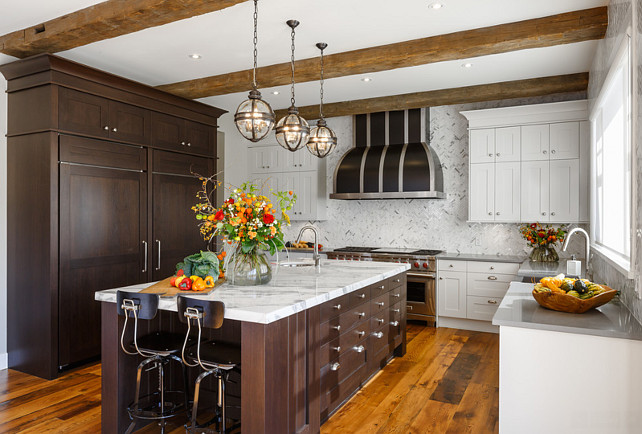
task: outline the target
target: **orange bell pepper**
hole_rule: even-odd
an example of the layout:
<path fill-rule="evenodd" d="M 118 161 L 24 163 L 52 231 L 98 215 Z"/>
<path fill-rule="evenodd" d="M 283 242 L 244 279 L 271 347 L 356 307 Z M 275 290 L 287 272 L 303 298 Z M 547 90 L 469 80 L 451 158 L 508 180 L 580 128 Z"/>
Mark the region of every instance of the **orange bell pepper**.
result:
<path fill-rule="evenodd" d="M 215 286 L 215 281 L 213 277 L 214 276 L 209 275 L 205 277 L 204 281 L 206 288 L 211 288 Z"/>
<path fill-rule="evenodd" d="M 204 291 L 206 287 L 206 285 L 205 281 L 201 278 L 199 276 L 199 278 L 195 280 L 192 284 L 192 290 L 197 292 Z"/>

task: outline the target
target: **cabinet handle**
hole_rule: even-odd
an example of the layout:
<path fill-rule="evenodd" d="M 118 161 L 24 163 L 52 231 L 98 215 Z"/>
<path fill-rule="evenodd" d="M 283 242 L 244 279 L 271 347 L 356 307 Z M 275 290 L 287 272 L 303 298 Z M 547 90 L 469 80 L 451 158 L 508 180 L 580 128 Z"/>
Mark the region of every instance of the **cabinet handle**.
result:
<path fill-rule="evenodd" d="M 104 126 L 104 128 L 103 129 L 107 131 L 109 130 L 109 126 Z"/>
<path fill-rule="evenodd" d="M 488 276 L 488 280 L 493 280 L 493 281 L 497 280 L 497 277 L 495 276 Z"/>
<path fill-rule="evenodd" d="M 155 270 L 158 271 L 161 269 L 161 242 L 160 240 L 156 240 L 157 245 L 158 249 L 158 253 L 157 266 Z"/>
<path fill-rule="evenodd" d="M 401 281 L 401 279 L 397 278 L 398 279 L 394 279 L 395 284 L 396 283 L 400 283 Z"/>
<path fill-rule="evenodd" d="M 383 337 L 383 333 L 381 332 L 374 332 L 372 335 L 377 338 L 380 339 Z"/>
<path fill-rule="evenodd" d="M 330 367 L 330 370 L 335 371 L 336 371 L 340 368 L 340 364 L 337 362 L 333 363 Z"/>
<path fill-rule="evenodd" d="M 335 346 L 337 347 L 332 347 L 332 351 L 333 350 L 336 352 L 340 352 L 341 348 L 340 346 Z"/>
<path fill-rule="evenodd" d="M 395 294 L 391 295 L 396 298 L 399 298 L 400 297 L 400 293 Z"/>
<path fill-rule="evenodd" d="M 339 325 L 335 326 L 332 327 L 332 328 L 337 331 L 340 331 L 341 330 L 341 326 Z"/>
<path fill-rule="evenodd" d="M 439 277 L 439 280 L 443 280 L 443 277 Z"/>
<path fill-rule="evenodd" d="M 493 270 L 495 269 L 494 266 L 490 266 L 490 269 Z"/>
<path fill-rule="evenodd" d="M 487 300 L 487 303 L 492 304 L 497 304 L 497 300 Z"/>
<path fill-rule="evenodd" d="M 191 147 L 191 143 L 189 141 L 187 144 L 188 147 Z"/>
<path fill-rule="evenodd" d="M 363 299 L 365 298 L 365 294 L 363 293 L 359 294 L 358 293 L 358 298 Z"/>
<path fill-rule="evenodd" d="M 542 212 L 542 216 L 546 216 L 546 212 Z"/>
<path fill-rule="evenodd" d="M 551 216 L 555 216 L 556 215 L 554 211 L 553 213 L 552 211 Z"/>
<path fill-rule="evenodd" d="M 339 310 L 341 309 L 341 304 L 336 304 L 338 305 L 333 306 L 334 309 Z"/>
<path fill-rule="evenodd" d="M 492 212 L 488 212 L 488 215 L 491 216 L 492 216 Z"/>
<path fill-rule="evenodd" d="M 488 156 L 491 157 L 494 155 L 491 153 L 489 153 Z"/>
<path fill-rule="evenodd" d="M 377 302 L 376 304 L 381 307 L 382 307 L 386 304 L 383 302 Z"/>
<path fill-rule="evenodd" d="M 397 321 L 393 321 L 389 324 L 392 325 L 394 327 L 398 326 L 399 324 L 399 322 Z"/>
<path fill-rule="evenodd" d="M 148 250 L 148 246 L 146 241 L 142 241 L 142 243 L 144 246 L 144 267 L 142 271 L 144 273 L 148 272 L 147 271 L 147 266 Z"/>
<path fill-rule="evenodd" d="M 113 128 L 112 130 L 113 132 L 117 132 L 117 128 Z"/>
<path fill-rule="evenodd" d="M 400 309 L 393 309 L 392 311 L 395 313 L 400 313 Z"/>
<path fill-rule="evenodd" d="M 365 336 L 365 333 L 367 332 L 363 331 L 358 331 L 357 333 L 359 337 L 361 337 Z"/>
<path fill-rule="evenodd" d="M 496 156 L 499 157 L 500 157 L 500 153 L 497 153 Z"/>
<path fill-rule="evenodd" d="M 543 154 L 547 154 L 547 151 L 545 150 L 544 149 Z"/>
<path fill-rule="evenodd" d="M 380 287 L 378 288 L 382 290 L 385 289 L 385 285 L 381 285 L 382 286 L 378 286 Z"/>
<path fill-rule="evenodd" d="M 449 268 L 453 268 L 455 266 L 453 264 L 449 264 Z"/>
<path fill-rule="evenodd" d="M 377 319 L 377 321 L 379 324 L 383 324 L 385 320 L 383 319 Z"/>
<path fill-rule="evenodd" d="M 365 312 L 359 312 L 356 314 L 360 317 L 358 318 L 362 318 L 366 315 Z"/>
<path fill-rule="evenodd" d="M 551 154 L 555 154 L 557 152 L 555 150 L 551 150 Z"/>
<path fill-rule="evenodd" d="M 413 310 L 413 306 L 409 305 L 407 305 L 407 311 L 411 311 Z"/>
<path fill-rule="evenodd" d="M 500 213 L 501 212 L 496 212 L 496 216 L 497 214 L 499 217 Z"/>
<path fill-rule="evenodd" d="M 360 346 L 356 346 L 352 348 L 358 353 L 360 353 L 364 351 L 365 349 L 363 345 L 358 345 Z"/>

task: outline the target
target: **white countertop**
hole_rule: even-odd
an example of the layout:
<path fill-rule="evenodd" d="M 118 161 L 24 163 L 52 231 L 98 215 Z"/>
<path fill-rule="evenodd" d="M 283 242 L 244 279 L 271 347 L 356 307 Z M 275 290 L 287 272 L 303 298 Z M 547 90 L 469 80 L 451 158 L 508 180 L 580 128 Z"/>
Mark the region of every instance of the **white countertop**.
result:
<path fill-rule="evenodd" d="M 235 320 L 265 324 L 270 323 L 364 287 L 406 271 L 410 268 L 409 264 L 403 264 L 384 262 L 370 262 L 322 260 L 320 272 L 315 271 L 315 267 L 277 267 L 273 264 L 273 278 L 268 284 L 259 286 L 235 286 L 225 283 L 206 296 L 194 296 L 198 298 L 225 302 L 225 318 Z M 116 303 L 116 290 L 140 291 L 157 282 L 154 282 L 95 292 L 95 300 Z M 177 311 L 176 297 L 161 297 L 159 307 L 163 310 Z"/>

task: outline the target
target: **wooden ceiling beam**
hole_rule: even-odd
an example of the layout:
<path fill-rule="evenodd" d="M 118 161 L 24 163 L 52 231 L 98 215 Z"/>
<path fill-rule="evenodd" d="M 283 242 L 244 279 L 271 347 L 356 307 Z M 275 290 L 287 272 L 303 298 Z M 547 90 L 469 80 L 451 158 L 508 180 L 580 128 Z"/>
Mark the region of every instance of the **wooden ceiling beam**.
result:
<path fill-rule="evenodd" d="M 553 46 L 603 38 L 608 24 L 607 6 L 477 29 L 334 54 L 325 55 L 325 79 L 396 69 L 452 60 L 470 58 L 526 49 Z M 246 70 L 163 85 L 157 88 L 177 95 L 192 99 L 250 90 L 251 70 Z M 289 84 L 291 71 L 289 63 L 260 67 L 257 72 L 260 87 L 267 88 Z M 319 58 L 296 61 L 296 83 L 319 80 Z"/>
<path fill-rule="evenodd" d="M 23 58 L 42 53 L 56 53 L 102 40 L 111 38 L 184 19 L 227 8 L 249 0 L 126 0 L 108 0 L 103 2 L 45 22 L 24 29 L 0 36 L 0 52 L 19 58 Z"/>
<path fill-rule="evenodd" d="M 455 88 L 413 93 L 398 95 L 324 104 L 324 114 L 326 118 L 333 117 L 378 112 L 410 109 L 498 100 L 541 96 L 559 93 L 587 91 L 589 72 L 573 74 L 553 76 Z M 299 107 L 299 114 L 306 119 L 317 119 L 319 115 L 319 105 Z M 287 114 L 287 109 L 276 110 L 276 118 L 279 119 Z"/>

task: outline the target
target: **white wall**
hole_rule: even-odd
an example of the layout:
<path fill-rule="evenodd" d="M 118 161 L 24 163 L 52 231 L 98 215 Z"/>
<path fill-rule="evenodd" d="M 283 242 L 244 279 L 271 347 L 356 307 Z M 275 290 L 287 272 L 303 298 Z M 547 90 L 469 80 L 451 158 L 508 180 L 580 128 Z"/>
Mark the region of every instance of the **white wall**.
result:
<path fill-rule="evenodd" d="M 6 143 L 7 113 L 6 80 L 0 74 L 0 369 L 6 369 L 7 365 L 7 261 L 7 174 L 7 148 Z"/>

